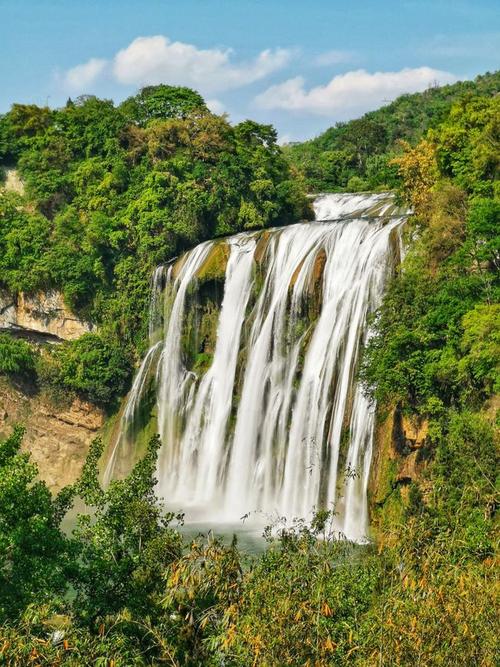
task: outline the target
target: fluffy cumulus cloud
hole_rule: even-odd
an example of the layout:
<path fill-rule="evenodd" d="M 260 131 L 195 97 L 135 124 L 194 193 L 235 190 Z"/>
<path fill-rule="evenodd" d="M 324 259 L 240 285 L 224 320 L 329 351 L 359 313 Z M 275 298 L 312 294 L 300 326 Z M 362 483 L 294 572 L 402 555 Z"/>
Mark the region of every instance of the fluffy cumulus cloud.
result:
<path fill-rule="evenodd" d="M 406 68 L 396 72 L 382 72 L 370 73 L 362 69 L 335 76 L 328 84 L 306 89 L 305 80 L 301 77 L 292 78 L 280 84 L 272 86 L 256 97 L 256 102 L 259 107 L 267 109 L 279 109 L 328 116 L 335 114 L 342 116 L 373 109 L 402 94 L 422 91 L 437 82 L 441 84 L 454 82 L 457 78 L 450 73 L 426 67 Z"/>
<path fill-rule="evenodd" d="M 232 50 L 215 48 L 207 49 L 200 49 L 191 44 L 170 40 L 162 35 L 146 37 L 137 37 L 125 48 L 121 50 L 109 61 L 94 58 L 67 71 L 64 77 L 65 84 L 73 90 L 77 89 L 83 92 L 85 88 L 95 83 L 105 72 L 119 83 L 126 85 L 140 86 L 164 83 L 175 85 L 187 85 L 209 94 L 244 86 L 262 79 L 285 66 L 291 58 L 291 51 L 284 49 L 264 50 L 253 59 L 246 62 L 235 62 Z"/>
<path fill-rule="evenodd" d="M 178 85 L 189 85 L 205 92 L 216 92 L 251 84 L 282 68 L 290 60 L 290 52 L 284 49 L 268 50 L 262 51 L 254 60 L 244 63 L 236 64 L 231 61 L 232 50 L 210 49 L 199 49 L 193 45 L 181 42 L 174 42 L 163 36 L 159 35 L 151 37 L 138 37 L 127 47 L 116 54 L 113 64 L 113 72 L 117 80 L 122 83 L 140 86 L 165 82 Z"/>
<path fill-rule="evenodd" d="M 225 113 L 226 111 L 225 105 L 219 100 L 214 98 L 206 100 L 206 104 L 210 111 L 215 114 L 220 114 L 218 115 Z"/>
<path fill-rule="evenodd" d="M 92 58 L 85 63 L 76 66 L 66 71 L 64 78 L 64 83 L 67 88 L 73 91 L 81 92 L 89 86 L 93 85 L 95 82 L 105 70 L 108 62 L 104 59 Z"/>

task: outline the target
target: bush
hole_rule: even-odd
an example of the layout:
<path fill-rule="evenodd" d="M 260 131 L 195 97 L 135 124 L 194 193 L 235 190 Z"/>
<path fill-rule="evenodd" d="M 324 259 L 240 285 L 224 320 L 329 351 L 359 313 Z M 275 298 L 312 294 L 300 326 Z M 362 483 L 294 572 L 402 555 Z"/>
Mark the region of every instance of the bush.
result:
<path fill-rule="evenodd" d="M 22 340 L 15 338 L 8 334 L 0 334 L 0 374 L 5 374 L 11 376 L 17 375 L 26 377 L 34 374 L 35 368 L 36 354 L 28 343 Z"/>
<path fill-rule="evenodd" d="M 480 304 L 464 315 L 462 322 L 464 332 L 461 345 L 463 356 L 459 363 L 459 367 L 464 374 L 472 378 L 474 382 L 488 394 L 500 392 L 500 304 Z"/>
<path fill-rule="evenodd" d="M 359 620 L 369 608 L 378 575 L 378 564 L 367 549 L 342 540 L 338 541 L 324 528 L 332 519 L 324 512 L 318 514 L 312 526 L 300 526 L 282 530 L 244 578 L 240 601 L 230 618 L 231 622 L 226 635 L 227 655 L 237 656 L 236 665 L 345 665 L 356 650 L 359 640 L 358 632 Z"/>
<path fill-rule="evenodd" d="M 49 360 L 50 375 L 52 384 L 61 386 L 73 390 L 92 402 L 107 408 L 112 407 L 117 399 L 125 393 L 126 387 L 131 374 L 131 365 L 119 346 L 115 342 L 103 339 L 99 334 L 87 333 L 77 340 L 65 343 L 51 354 L 53 363 Z"/>
<path fill-rule="evenodd" d="M 58 501 L 52 501 L 50 492 L 45 483 L 39 480 L 37 467 L 29 461 L 29 454 L 19 452 L 24 431 L 17 426 L 8 440 L 0 441 L 0 622 L 15 621 L 17 615 L 23 611 L 27 605 L 35 602 L 39 603 L 56 597 L 66 591 L 68 574 L 71 569 L 70 544 L 60 530 L 61 510 L 66 508 L 62 495 Z"/>
<path fill-rule="evenodd" d="M 352 176 L 349 180 L 347 184 L 347 190 L 350 192 L 361 192 L 365 191 L 369 189 L 369 185 L 367 181 L 358 176 Z"/>

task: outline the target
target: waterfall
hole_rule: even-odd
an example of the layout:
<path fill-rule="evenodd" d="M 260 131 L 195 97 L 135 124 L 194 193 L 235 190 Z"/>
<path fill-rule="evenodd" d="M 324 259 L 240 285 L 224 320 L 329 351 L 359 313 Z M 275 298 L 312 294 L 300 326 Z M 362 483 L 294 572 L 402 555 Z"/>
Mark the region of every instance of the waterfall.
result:
<path fill-rule="evenodd" d="M 200 244 L 167 269 L 158 268 L 153 278 L 150 314 L 150 347 L 136 376 L 122 419 L 121 433 L 107 467 L 107 480 L 116 474 L 117 459 L 130 454 L 125 444 L 153 367 L 156 387 L 156 423 L 162 442 L 158 462 L 158 493 L 171 506 L 199 519 L 233 522 L 253 510 L 269 515 L 309 518 L 315 508 L 336 506 L 335 527 L 350 539 L 363 541 L 368 529 L 367 489 L 374 430 L 374 410 L 356 380 L 360 349 L 367 337 L 367 316 L 379 306 L 386 281 L 398 259 L 399 230 L 405 218 L 389 194 L 367 195 L 319 195 L 315 200 L 316 221 L 263 231 L 242 233 L 227 239 Z"/>

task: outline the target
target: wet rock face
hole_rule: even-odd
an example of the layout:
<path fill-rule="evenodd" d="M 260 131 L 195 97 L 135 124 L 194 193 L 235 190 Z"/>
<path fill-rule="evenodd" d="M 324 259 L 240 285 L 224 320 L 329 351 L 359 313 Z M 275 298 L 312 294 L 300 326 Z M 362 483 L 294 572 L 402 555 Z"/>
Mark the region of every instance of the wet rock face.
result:
<path fill-rule="evenodd" d="M 104 424 L 104 413 L 89 403 L 76 399 L 67 405 L 57 408 L 41 395 L 30 396 L 8 384 L 6 380 L 1 380 L 0 385 L 0 439 L 9 435 L 13 424 L 18 422 L 26 426 L 22 449 L 30 452 L 33 462 L 37 464 L 42 478 L 53 492 L 57 492 L 63 487 L 74 482 L 80 474 L 90 443 L 99 433 Z"/>
<path fill-rule="evenodd" d="M 28 295 L 21 293 L 14 297 L 4 290 L 0 290 L 0 329 L 43 334 L 56 337 L 62 340 L 73 340 L 88 332 L 93 330 L 92 324 L 80 320 L 65 306 L 61 292 L 54 290 Z"/>

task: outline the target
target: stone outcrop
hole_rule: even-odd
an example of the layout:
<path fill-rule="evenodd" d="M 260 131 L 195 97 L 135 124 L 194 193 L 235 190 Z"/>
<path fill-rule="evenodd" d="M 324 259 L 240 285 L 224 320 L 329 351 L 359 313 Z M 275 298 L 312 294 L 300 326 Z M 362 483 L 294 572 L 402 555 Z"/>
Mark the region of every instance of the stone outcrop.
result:
<path fill-rule="evenodd" d="M 400 425 L 401 431 L 401 436 L 404 441 L 404 446 L 408 449 L 412 451 L 420 449 L 425 445 L 428 432 L 428 424 L 425 420 L 417 419 L 410 420 L 408 417 L 402 416 Z"/>
<path fill-rule="evenodd" d="M 17 170 L 13 168 L 6 168 L 4 171 L 4 182 L 3 186 L 5 190 L 15 192 L 21 195 L 25 194 L 24 193 L 24 184 L 21 179 Z"/>
<path fill-rule="evenodd" d="M 31 396 L 19 389 L 14 388 L 4 379 L 0 379 L 0 439 L 9 436 L 13 423 L 20 423 L 26 427 L 22 448 L 30 452 L 34 462 L 38 465 L 41 477 L 54 492 L 75 481 L 80 473 L 91 441 L 100 434 L 106 418 L 102 411 L 89 403 L 76 399 L 64 406 L 57 408 L 42 394 Z"/>
<path fill-rule="evenodd" d="M 397 406 L 387 413 L 383 419 L 379 419 L 374 438 L 374 449 L 369 484 L 369 496 L 372 524 L 375 529 L 398 519 L 403 507 L 408 502 L 410 483 L 417 482 L 421 487 L 422 477 L 426 465 L 425 448 L 427 444 L 428 424 L 425 420 L 410 419 L 402 414 Z"/>
<path fill-rule="evenodd" d="M 93 330 L 92 325 L 77 318 L 67 307 L 64 303 L 62 295 L 59 291 L 51 290 L 30 295 L 20 293 L 14 297 L 5 290 L 0 290 L 0 329 L 17 330 L 57 337 L 62 340 L 70 340 L 78 338 L 83 334 Z"/>

